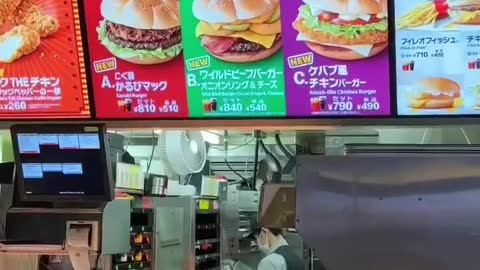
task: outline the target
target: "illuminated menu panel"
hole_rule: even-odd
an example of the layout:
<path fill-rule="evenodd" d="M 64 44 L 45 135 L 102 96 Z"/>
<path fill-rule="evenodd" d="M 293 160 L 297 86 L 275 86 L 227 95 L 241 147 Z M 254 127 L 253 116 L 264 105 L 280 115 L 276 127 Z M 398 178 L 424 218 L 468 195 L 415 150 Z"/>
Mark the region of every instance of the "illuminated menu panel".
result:
<path fill-rule="evenodd" d="M 345 116 L 389 116 L 391 112 L 390 107 L 390 95 L 387 0 L 364 1 L 324 1 L 281 0 L 282 12 L 282 32 L 284 56 L 286 91 L 287 116 L 300 117 Z"/>
<path fill-rule="evenodd" d="M 180 28 L 178 0 L 158 1 L 139 1 L 133 0 L 117 1 L 87 0 L 85 4 L 84 12 L 87 28 L 87 32 L 96 116 L 102 119 L 118 119 L 123 118 L 140 119 L 155 118 L 159 119 L 172 118 L 187 118 L 188 114 Z"/>
<path fill-rule="evenodd" d="M 478 23 L 480 16 L 477 8 L 478 4 L 470 6 L 464 1 L 405 1 L 395 0 L 396 23 L 396 51 L 397 103 L 399 115 L 467 115 L 480 114 L 480 37 L 479 33 L 480 27 Z"/>
<path fill-rule="evenodd" d="M 280 8 L 277 1 L 265 1 L 255 2 L 257 10 L 243 14 L 239 12 L 231 14 L 230 8 L 234 9 L 233 2 L 226 3 L 218 1 L 186 0 L 181 2 L 182 31 L 190 117 L 196 118 L 201 117 L 285 117 L 285 91 L 282 50 L 283 36 L 280 25 Z"/>
<path fill-rule="evenodd" d="M 15 1 L 6 6 L 7 10 L 2 10 L 2 14 L 15 15 L 5 19 L 0 17 L 0 119 L 83 118 L 90 118 L 90 111 L 87 88 L 80 26 L 77 0 L 54 1 L 48 0 L 38 0 L 28 1 Z"/>

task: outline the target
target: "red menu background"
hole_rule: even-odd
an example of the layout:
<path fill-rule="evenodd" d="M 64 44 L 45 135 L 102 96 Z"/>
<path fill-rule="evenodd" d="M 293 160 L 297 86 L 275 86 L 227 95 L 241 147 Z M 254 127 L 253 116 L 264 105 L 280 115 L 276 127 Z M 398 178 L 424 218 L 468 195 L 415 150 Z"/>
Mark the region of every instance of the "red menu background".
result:
<path fill-rule="evenodd" d="M 174 59 L 166 63 L 150 65 L 140 65 L 127 62 L 114 56 L 100 43 L 97 31 L 96 29 L 104 19 L 101 14 L 100 10 L 101 0 L 86 0 L 84 6 L 85 11 L 84 15 L 87 27 L 87 31 L 91 72 L 95 105 L 96 117 L 102 119 L 122 119 L 126 118 L 145 119 L 157 118 L 157 119 L 180 118 L 188 118 L 188 113 L 184 68 L 183 55 L 181 54 Z M 106 78 L 113 86 L 116 76 L 126 79 L 132 74 L 135 82 L 167 82 L 167 88 L 163 91 L 151 91 L 140 90 L 139 94 L 146 95 L 145 100 L 152 101 L 156 108 L 154 112 L 148 111 L 147 108 L 140 110 L 136 107 L 139 101 L 134 98 L 131 100 L 133 108 L 129 111 L 119 104 L 125 101 L 125 98 L 117 96 L 117 92 L 114 87 L 108 88 L 102 86 Z M 171 104 L 174 100 L 178 108 L 178 112 L 164 112 L 157 109 L 166 102 Z M 95 68 L 95 64 L 104 63 L 106 66 L 115 63 L 116 69 L 101 72 L 97 72 Z M 127 93 L 124 89 L 122 93 Z"/>
<path fill-rule="evenodd" d="M 34 4 L 38 5 L 44 13 L 57 19 L 60 27 L 57 32 L 50 36 L 42 38 L 39 46 L 33 53 L 26 55 L 11 63 L 0 63 L 0 119 L 43 119 L 76 118 L 90 118 L 90 111 L 83 54 L 81 33 L 77 0 L 33 0 Z M 0 31 L 0 36 L 16 26 L 10 20 Z"/>

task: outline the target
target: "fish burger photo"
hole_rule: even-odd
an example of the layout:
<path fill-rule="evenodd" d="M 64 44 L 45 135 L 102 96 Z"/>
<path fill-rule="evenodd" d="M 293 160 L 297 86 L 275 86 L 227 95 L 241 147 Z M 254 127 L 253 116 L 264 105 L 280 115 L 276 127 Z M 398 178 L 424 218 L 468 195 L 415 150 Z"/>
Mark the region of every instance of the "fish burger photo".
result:
<path fill-rule="evenodd" d="M 216 58 L 228 62 L 245 63 L 259 61 L 270 57 L 280 50 L 281 46 L 281 28 L 279 0 L 194 0 L 192 6 L 192 11 L 195 17 L 200 21 L 196 28 L 196 37 L 199 38 L 202 46 L 207 52 Z"/>
<path fill-rule="evenodd" d="M 171 60 L 180 54 L 182 49 L 179 13 L 179 0 L 103 0 L 101 7 L 101 13 L 104 19 L 100 24 L 97 30 L 101 44 L 116 57 L 135 64 L 160 64 Z"/>
<path fill-rule="evenodd" d="M 418 81 L 417 82 L 408 93 L 409 107 L 415 109 L 442 109 L 453 108 L 457 99 L 461 97 L 460 89 L 460 85 L 456 82 L 446 78 L 425 78 Z"/>
<path fill-rule="evenodd" d="M 299 14 L 292 27 L 299 32 L 298 41 L 305 41 L 307 46 L 314 52 L 328 58 L 343 60 L 356 60 L 363 59 L 377 55 L 387 48 L 388 44 L 387 0 L 304 0 L 304 5 L 299 8 Z"/>

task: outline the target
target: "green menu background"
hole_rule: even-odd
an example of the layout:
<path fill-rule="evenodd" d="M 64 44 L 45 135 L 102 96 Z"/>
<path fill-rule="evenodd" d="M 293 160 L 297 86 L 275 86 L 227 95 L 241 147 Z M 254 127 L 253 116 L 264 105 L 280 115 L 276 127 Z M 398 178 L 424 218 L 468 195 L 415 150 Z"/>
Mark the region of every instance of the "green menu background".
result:
<path fill-rule="evenodd" d="M 192 15 L 192 0 L 180 1 L 180 6 L 182 37 L 184 52 L 185 67 L 187 79 L 187 92 L 190 117 L 260 117 L 280 117 L 286 115 L 285 88 L 283 69 L 283 55 L 281 50 L 271 57 L 264 60 L 251 63 L 231 63 L 222 61 L 210 55 L 201 45 L 200 39 L 195 36 L 195 30 L 199 20 Z M 224 70 L 231 70 L 235 72 L 239 71 L 245 74 L 238 82 L 230 79 L 219 80 L 205 77 L 206 72 L 212 74 Z M 264 76 L 260 77 L 252 74 L 252 70 L 270 71 L 274 68 L 276 72 L 276 89 L 262 83 L 270 80 Z M 217 112 L 205 112 L 203 103 L 207 100 L 217 100 Z M 210 65 L 209 66 L 191 70 L 191 64 L 197 60 Z M 221 80 L 222 89 L 204 89 L 207 82 L 211 87 L 216 83 L 217 87 Z M 237 85 L 242 84 L 242 89 L 224 89 L 226 85 Z M 255 88 L 244 89 L 246 77 L 250 77 L 247 82 Z"/>

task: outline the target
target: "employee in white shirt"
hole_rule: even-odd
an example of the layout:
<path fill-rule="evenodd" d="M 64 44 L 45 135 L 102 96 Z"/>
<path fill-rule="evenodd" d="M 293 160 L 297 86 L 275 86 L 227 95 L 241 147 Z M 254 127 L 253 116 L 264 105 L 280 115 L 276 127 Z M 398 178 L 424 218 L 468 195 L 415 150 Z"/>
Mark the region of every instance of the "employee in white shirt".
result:
<path fill-rule="evenodd" d="M 293 249 L 289 246 L 282 233 L 282 229 L 266 228 L 259 228 L 252 233 L 255 238 L 259 249 L 266 254 L 266 257 L 262 259 L 258 266 L 257 270 L 299 270 L 304 269 L 304 262 L 295 253 Z"/>

